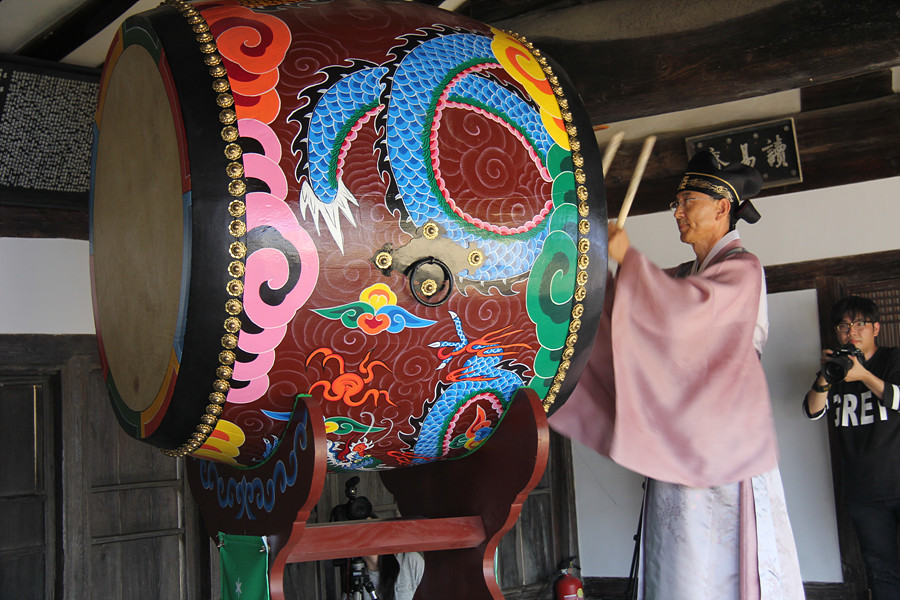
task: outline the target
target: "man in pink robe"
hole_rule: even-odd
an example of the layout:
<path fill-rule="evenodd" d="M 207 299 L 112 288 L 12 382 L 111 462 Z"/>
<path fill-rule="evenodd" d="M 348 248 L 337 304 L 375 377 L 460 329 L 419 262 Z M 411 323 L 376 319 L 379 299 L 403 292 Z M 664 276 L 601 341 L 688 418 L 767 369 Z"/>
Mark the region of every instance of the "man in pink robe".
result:
<path fill-rule="evenodd" d="M 570 399 L 549 418 L 551 426 L 628 468 L 648 477 L 643 517 L 639 595 L 648 600 L 740 600 L 799 599 L 804 597 L 798 562 L 777 465 L 777 449 L 767 384 L 759 359 L 768 329 L 763 270 L 757 258 L 743 248 L 734 225 L 740 217 L 752 223 L 760 218 L 748 199 L 760 191 L 762 181 L 758 172 L 741 164 L 721 169 L 712 153 L 700 152 L 691 161 L 671 204 L 682 241 L 692 246 L 697 260 L 663 271 L 630 245 L 626 232 L 613 224 L 609 228 L 609 258 L 619 264 L 615 279 L 608 282 L 606 303 L 590 361 Z"/>

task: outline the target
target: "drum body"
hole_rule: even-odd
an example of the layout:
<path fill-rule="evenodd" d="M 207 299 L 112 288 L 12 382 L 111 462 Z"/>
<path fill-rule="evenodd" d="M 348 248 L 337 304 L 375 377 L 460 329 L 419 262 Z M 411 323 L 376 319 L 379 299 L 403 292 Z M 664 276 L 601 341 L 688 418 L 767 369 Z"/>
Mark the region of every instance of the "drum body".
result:
<path fill-rule="evenodd" d="M 320 402 L 326 417 L 330 470 L 385 469 L 462 456 L 472 452 L 494 432 L 517 388 L 535 388 L 549 411 L 561 405 L 574 386 L 589 353 L 604 292 L 606 265 L 606 212 L 599 153 L 589 122 L 564 74 L 526 41 L 451 12 L 411 3 L 340 0 L 264 6 L 259 2 L 172 2 L 126 21 L 108 54 L 97 112 L 91 209 L 91 262 L 96 325 L 107 387 L 120 423 L 129 434 L 176 456 L 191 455 L 248 469 L 263 463 L 280 442 L 299 397 L 308 394 Z"/>

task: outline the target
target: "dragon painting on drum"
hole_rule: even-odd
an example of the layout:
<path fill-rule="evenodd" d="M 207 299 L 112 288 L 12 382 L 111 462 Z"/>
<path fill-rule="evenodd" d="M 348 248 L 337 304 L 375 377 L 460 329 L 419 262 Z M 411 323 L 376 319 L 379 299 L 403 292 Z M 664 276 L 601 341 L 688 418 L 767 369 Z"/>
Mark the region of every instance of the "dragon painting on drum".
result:
<path fill-rule="evenodd" d="M 550 413 L 566 400 L 589 354 L 603 296 L 606 267 L 606 209 L 598 153 L 589 122 L 563 72 L 524 39 L 453 13 L 409 3 L 328 0 L 291 3 L 171 0 L 159 8 L 127 20 L 108 55 L 97 115 L 91 241 L 95 315 L 107 387 L 123 429 L 173 456 L 191 456 L 249 471 L 266 462 L 286 436 L 300 397 L 317 401 L 325 416 L 330 471 L 392 469 L 469 455 L 492 437 L 518 389 L 532 388 Z"/>

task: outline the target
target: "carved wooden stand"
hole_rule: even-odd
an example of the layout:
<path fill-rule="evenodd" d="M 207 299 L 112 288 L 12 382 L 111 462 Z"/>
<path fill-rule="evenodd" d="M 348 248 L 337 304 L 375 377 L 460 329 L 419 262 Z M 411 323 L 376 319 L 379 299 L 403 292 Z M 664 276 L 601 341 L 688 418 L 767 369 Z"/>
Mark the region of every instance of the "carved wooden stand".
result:
<path fill-rule="evenodd" d="M 272 599 L 284 600 L 283 571 L 287 563 L 413 551 L 425 552 L 425 572 L 415 597 L 431 600 L 472 600 L 504 598 L 494 576 L 494 554 L 502 536 L 513 527 L 528 493 L 537 485 L 545 470 L 549 446 L 549 432 L 543 407 L 533 389 L 520 388 L 496 431 L 477 452 L 464 458 L 381 472 L 382 481 L 396 499 L 402 518 L 310 524 L 306 523 L 322 492 L 327 464 L 324 421 L 317 402 L 305 402 L 277 450 L 263 466 L 247 471 L 216 464 L 214 478 L 206 461 L 190 460 L 188 470 L 191 487 L 212 538 L 218 533 L 267 536 L 274 557 L 269 574 Z M 274 506 L 267 511 L 266 489 L 277 491 Z M 230 506 L 228 490 L 235 490 Z"/>

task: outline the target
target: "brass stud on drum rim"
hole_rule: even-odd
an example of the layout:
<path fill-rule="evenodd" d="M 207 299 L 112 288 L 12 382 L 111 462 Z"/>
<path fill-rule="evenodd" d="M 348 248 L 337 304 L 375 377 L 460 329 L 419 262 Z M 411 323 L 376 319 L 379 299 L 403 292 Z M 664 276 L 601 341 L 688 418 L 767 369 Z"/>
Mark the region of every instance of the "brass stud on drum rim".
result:
<path fill-rule="evenodd" d="M 246 225 L 244 221 L 238 220 L 233 220 L 229 225 L 229 232 L 232 236 L 236 237 L 240 237 L 246 234 Z"/>
<path fill-rule="evenodd" d="M 229 265 L 228 270 L 229 274 L 234 278 L 238 278 L 243 276 L 245 272 L 245 266 L 243 262 L 239 261 L 232 261 Z M 226 304 L 226 310 L 227 308 L 227 302 Z"/>
<path fill-rule="evenodd" d="M 228 192 L 233 196 L 243 196 L 246 191 L 246 183 L 240 179 L 236 179 L 228 183 Z"/>
<path fill-rule="evenodd" d="M 227 292 L 231 295 L 236 297 L 242 295 L 243 291 L 243 283 L 237 279 L 233 279 L 227 283 L 226 288 Z"/>
<path fill-rule="evenodd" d="M 227 126 L 222 129 L 221 136 L 224 141 L 229 142 L 233 142 L 237 140 L 239 136 L 238 129 L 234 126 Z M 240 148 L 238 145 L 238 151 Z M 238 153 L 238 158 L 240 155 Z"/>
<path fill-rule="evenodd" d="M 236 162 L 230 162 L 226 167 L 226 174 L 231 178 L 239 178 L 243 176 L 244 172 L 244 168 L 242 163 Z"/>
<path fill-rule="evenodd" d="M 223 108 L 230 107 L 234 105 L 234 99 L 232 95 L 227 93 L 220 93 L 216 99 L 217 105 Z"/>
<path fill-rule="evenodd" d="M 232 315 L 236 315 L 243 311 L 243 306 L 241 301 L 235 298 L 230 298 L 226 303 L 226 312 Z"/>
<path fill-rule="evenodd" d="M 583 235 L 587 235 L 590 231 L 590 222 L 586 219 L 580 219 L 578 225 L 579 232 Z"/>
<path fill-rule="evenodd" d="M 242 154 L 242 149 L 238 144 L 234 143 L 229 143 L 225 148 L 224 152 L 226 157 L 230 160 L 236 160 L 240 158 Z"/>
<path fill-rule="evenodd" d="M 231 216 L 236 218 L 244 216 L 246 212 L 246 205 L 243 201 L 239 200 L 233 200 L 229 205 L 228 211 Z"/>
<path fill-rule="evenodd" d="M 241 159 L 242 149 L 236 142 L 239 138 L 239 131 L 234 125 L 237 119 L 233 96 L 229 93 L 230 85 L 222 59 L 206 21 L 193 5 L 183 0 L 166 0 L 167 4 L 180 12 L 191 27 L 200 52 L 213 80 L 212 89 L 219 95 L 214 99 L 219 110 L 218 119 L 224 126 L 221 132 L 221 138 L 226 144 L 224 151 L 225 157 L 233 162 L 226 167 L 226 172 L 231 180 L 227 192 L 234 197 L 242 197 L 246 190 L 246 184 L 242 179 L 244 170 L 243 165 L 237 161 Z M 179 447 L 173 450 L 162 450 L 167 456 L 182 457 L 199 449 L 213 432 L 226 399 L 226 394 L 231 385 L 225 379 L 230 379 L 233 373 L 231 365 L 235 362 L 234 348 L 238 345 L 236 333 L 240 331 L 241 323 L 236 317 L 243 309 L 241 299 L 231 298 L 225 302 L 225 310 L 230 316 L 225 321 L 226 334 L 220 339 L 223 349 L 219 354 L 220 363 L 216 371 L 217 378 L 213 384 L 213 391 L 209 396 L 210 403 L 191 436 Z M 244 265 L 239 261 L 245 257 L 247 249 L 243 243 L 234 240 L 227 248 L 234 261 L 229 262 L 228 273 L 232 278 L 227 285 L 227 292 L 232 296 L 240 296 L 243 291 L 243 283 L 235 278 L 244 276 Z M 227 206 L 232 219 L 228 227 L 232 236 L 239 237 L 246 233 L 246 223 L 237 219 L 245 214 L 246 208 L 242 198 L 230 202 Z"/>
<path fill-rule="evenodd" d="M 241 328 L 241 324 L 240 320 L 235 317 L 230 317 L 224 321 L 223 327 L 226 331 L 230 333 L 238 333 Z"/>

